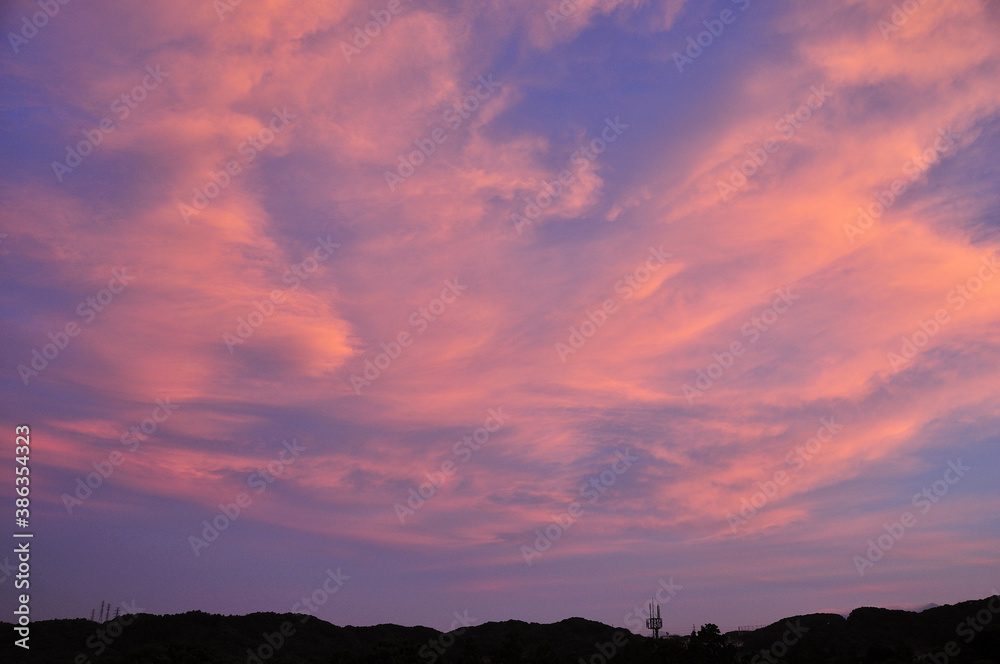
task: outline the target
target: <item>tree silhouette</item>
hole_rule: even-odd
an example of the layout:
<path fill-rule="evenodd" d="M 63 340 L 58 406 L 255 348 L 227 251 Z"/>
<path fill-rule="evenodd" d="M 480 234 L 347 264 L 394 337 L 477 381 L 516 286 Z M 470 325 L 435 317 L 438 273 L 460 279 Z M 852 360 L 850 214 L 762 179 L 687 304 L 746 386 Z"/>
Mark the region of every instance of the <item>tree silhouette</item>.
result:
<path fill-rule="evenodd" d="M 717 625 L 709 623 L 701 626 L 697 633 L 692 632 L 688 645 L 689 659 L 694 664 L 725 664 L 736 661 L 737 649 L 725 639 Z"/>

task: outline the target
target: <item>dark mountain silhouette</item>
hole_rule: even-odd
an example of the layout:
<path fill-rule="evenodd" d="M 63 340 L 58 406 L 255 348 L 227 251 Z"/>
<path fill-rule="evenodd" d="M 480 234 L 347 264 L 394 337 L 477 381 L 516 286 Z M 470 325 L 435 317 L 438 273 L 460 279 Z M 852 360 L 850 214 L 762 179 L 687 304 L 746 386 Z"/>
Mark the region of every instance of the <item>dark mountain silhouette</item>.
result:
<path fill-rule="evenodd" d="M 792 617 L 751 632 L 722 633 L 710 623 L 686 636 L 671 635 L 659 640 L 577 617 L 546 625 L 512 620 L 473 626 L 445 634 L 431 628 L 381 625 L 367 627 L 339 626 L 297 614 L 256 613 L 244 616 L 223 616 L 198 612 L 161 616 L 139 614 L 101 623 L 83 619 L 41 621 L 32 624 L 30 652 L 14 646 L 9 636 L 0 647 L 2 661 L 72 664 L 285 664 L 537 664 L 634 664 L 660 662 L 675 664 L 761 664 L 765 662 L 824 664 L 1000 664 L 1000 599 L 986 599 L 934 607 L 918 612 L 873 608 L 857 608 L 847 617 L 837 614 L 815 614 Z M 7 635 L 14 633 L 11 624 L 5 624 Z"/>
<path fill-rule="evenodd" d="M 918 612 L 865 607 L 856 609 L 846 618 L 838 614 L 814 614 L 781 621 L 743 636 L 743 649 L 752 652 L 770 648 L 787 631 L 786 622 L 799 622 L 809 630 L 789 651 L 784 659 L 791 664 L 798 662 L 859 662 L 869 664 L 923 661 L 944 664 L 980 664 L 1000 662 L 1000 600 L 993 600 L 991 610 L 989 598 L 944 606 L 934 606 Z M 945 651 L 950 642 L 955 655 L 948 655 Z"/>

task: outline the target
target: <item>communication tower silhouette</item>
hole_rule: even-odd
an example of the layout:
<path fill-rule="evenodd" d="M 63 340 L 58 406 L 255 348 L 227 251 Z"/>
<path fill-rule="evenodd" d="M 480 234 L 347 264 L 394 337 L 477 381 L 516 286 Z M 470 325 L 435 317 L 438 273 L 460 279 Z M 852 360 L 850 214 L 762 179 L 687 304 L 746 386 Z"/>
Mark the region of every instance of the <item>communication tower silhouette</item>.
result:
<path fill-rule="evenodd" d="M 660 608 L 657 604 L 654 617 L 653 604 L 651 601 L 649 606 L 650 616 L 646 621 L 646 628 L 653 630 L 654 639 L 658 639 L 658 634 L 663 624 L 662 619 L 660 616 Z"/>

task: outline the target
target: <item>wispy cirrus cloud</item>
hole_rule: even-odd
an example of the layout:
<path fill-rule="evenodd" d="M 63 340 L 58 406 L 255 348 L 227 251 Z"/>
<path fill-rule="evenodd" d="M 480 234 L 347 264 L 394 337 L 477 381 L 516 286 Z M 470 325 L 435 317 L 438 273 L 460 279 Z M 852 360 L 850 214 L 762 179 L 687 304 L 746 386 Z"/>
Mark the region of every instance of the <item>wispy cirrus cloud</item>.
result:
<path fill-rule="evenodd" d="M 220 20 L 209 2 L 66 6 L 24 49 L 3 55 L 3 244 L 4 422 L 27 420 L 48 437 L 36 461 L 51 480 L 34 497 L 44 518 L 97 553 L 111 529 L 137 523 L 138 541 L 162 551 L 151 564 L 176 581 L 153 610 L 258 610 L 280 601 L 284 576 L 265 579 L 255 599 L 229 602 L 191 591 L 190 570 L 220 570 L 219 597 L 278 555 L 302 562 L 333 556 L 351 560 L 358 600 L 323 609 L 332 622 L 442 621 L 461 596 L 497 583 L 520 590 L 523 606 L 487 594 L 476 616 L 560 620 L 566 605 L 546 598 L 553 587 L 594 608 L 587 616 L 614 622 L 668 571 L 703 591 L 677 599 L 677 629 L 693 620 L 738 625 L 747 612 L 717 603 L 734 586 L 764 596 L 770 617 L 864 603 L 951 601 L 972 597 L 996 562 L 981 501 L 995 494 L 985 472 L 971 476 L 893 550 L 892 559 L 859 579 L 850 558 L 948 459 L 960 454 L 986 470 L 995 460 L 998 349 L 995 198 L 1000 48 L 994 7 L 972 1 L 923 6 L 885 39 L 877 24 L 890 10 L 881 1 L 749 7 L 686 72 L 678 72 L 670 56 L 732 4 L 581 2 L 553 27 L 538 3 L 455 5 L 405 3 L 362 51 L 346 59 L 341 46 L 385 4 L 241 3 Z M 193 568 L 186 537 L 291 437 L 310 449 Z M 166 396 L 181 406 L 76 514 L 67 514 L 61 497 Z M 626 449 L 641 458 L 528 570 L 518 549 Z M 76 306 L 125 266 L 136 280 L 26 387 L 17 370 L 77 313 Z M 432 503 L 401 524 L 392 507 L 455 454 L 454 447 L 500 403 L 511 420 L 436 490 Z M 61 183 L 51 169 L 153 65 L 169 74 Z M 790 480 L 736 533 L 725 518 L 781 469 Z M 441 127 L 447 135 L 403 183 L 390 190 L 383 175 Z M 59 561 L 63 612 L 91 601 L 80 562 Z M 787 454 L 814 436 L 823 417 L 844 427 L 793 475 Z M 412 340 L 359 395 L 350 379 L 403 333 Z M 556 349 L 610 299 L 616 307 L 566 362 Z M 519 233 L 510 220 L 551 190 L 564 169 L 576 179 Z M 770 140 L 778 141 L 732 196 L 720 197 L 718 184 Z M 907 184 L 862 235 L 844 232 L 899 177 Z M 178 208 L 215 183 L 233 160 L 241 168 L 187 224 Z M 949 320 L 903 364 L 890 358 L 943 308 Z M 453 112 L 487 75 L 498 87 L 465 117 Z M 374 610 L 402 587 L 427 597 L 427 606 Z M 590 159 L 580 153 L 601 136 L 610 117 L 629 126 Z M 908 170 L 945 132 L 956 138 L 925 169 Z M 236 346 L 224 341 L 255 310 L 261 322 Z M 466 288 L 441 311 L 433 304 L 448 279 Z M 647 279 L 640 273 L 652 247 L 671 258 Z M 956 563 L 965 561 L 946 587 L 924 580 Z M 306 274 L 318 241 L 340 245 Z M 712 381 L 694 400 L 683 392 L 701 372 Z M 795 116 L 822 85 L 829 94 L 805 116 Z M 278 132 L 270 124 L 276 109 L 294 118 Z M 154 569 L 144 562 L 122 577 L 126 583 Z M 775 291 L 795 296 L 779 315 Z"/>

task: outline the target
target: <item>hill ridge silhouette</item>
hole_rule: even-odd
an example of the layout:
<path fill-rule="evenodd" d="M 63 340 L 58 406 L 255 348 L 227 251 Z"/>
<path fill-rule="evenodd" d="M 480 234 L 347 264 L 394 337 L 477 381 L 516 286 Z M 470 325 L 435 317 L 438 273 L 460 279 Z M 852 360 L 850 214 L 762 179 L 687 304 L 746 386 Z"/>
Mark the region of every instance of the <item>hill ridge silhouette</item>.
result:
<path fill-rule="evenodd" d="M 17 659 L 4 657 L 4 661 L 69 662 L 76 664 L 162 664 L 176 662 L 207 664 L 253 663 L 396 664 L 526 664 L 631 663 L 652 662 L 691 663 L 764 662 L 762 651 L 777 661 L 830 664 L 899 664 L 922 661 L 979 664 L 1000 664 L 1000 598 L 994 596 L 916 611 L 860 606 L 848 614 L 816 613 L 787 617 L 753 631 L 720 633 L 714 625 L 704 625 L 693 635 L 674 635 L 658 640 L 576 615 L 549 624 L 510 619 L 472 625 L 447 632 L 424 626 L 402 626 L 389 623 L 368 626 L 336 625 L 307 615 L 261 611 L 243 615 L 210 614 L 199 610 L 163 615 L 140 613 L 100 623 L 84 618 L 46 620 L 33 623 L 30 655 L 9 642 L 2 648 Z M 955 655 L 945 655 L 949 643 Z"/>

